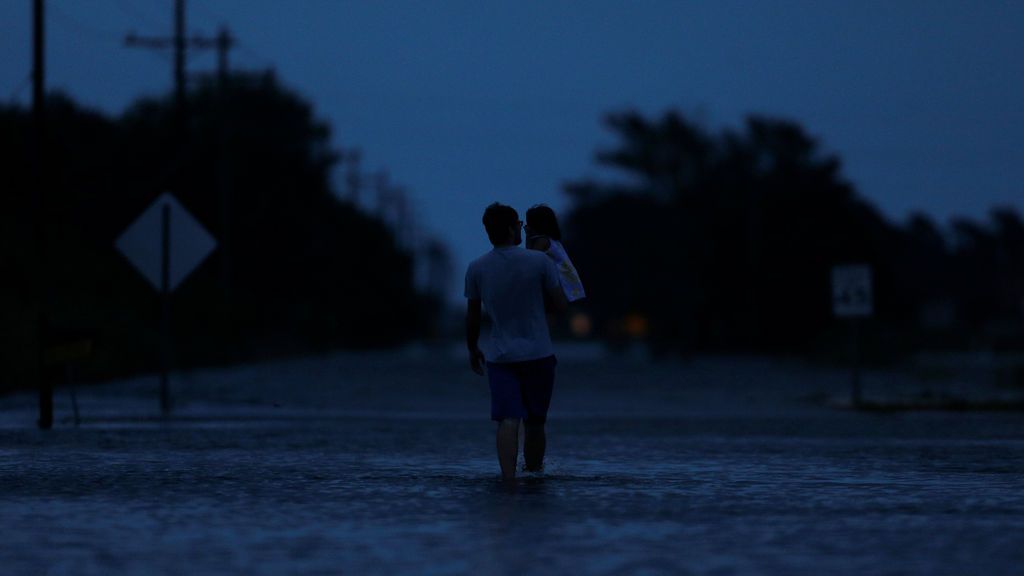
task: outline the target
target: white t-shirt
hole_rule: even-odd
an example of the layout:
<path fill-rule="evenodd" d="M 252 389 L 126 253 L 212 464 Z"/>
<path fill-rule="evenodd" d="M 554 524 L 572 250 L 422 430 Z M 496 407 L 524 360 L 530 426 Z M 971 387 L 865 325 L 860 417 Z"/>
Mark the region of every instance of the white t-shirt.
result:
<path fill-rule="evenodd" d="M 560 289 L 558 272 L 550 258 L 540 252 L 513 246 L 496 248 L 473 261 L 467 269 L 465 283 L 465 298 L 480 299 L 492 320 L 489 350 L 484 352 L 489 362 L 503 363 L 534 360 L 551 356 L 553 352 L 544 305 L 545 289 Z"/>

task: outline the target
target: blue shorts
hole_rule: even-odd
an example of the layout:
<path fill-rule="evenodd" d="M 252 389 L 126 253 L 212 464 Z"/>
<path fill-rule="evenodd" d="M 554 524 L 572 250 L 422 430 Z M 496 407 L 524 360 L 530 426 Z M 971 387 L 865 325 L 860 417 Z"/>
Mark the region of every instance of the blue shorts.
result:
<path fill-rule="evenodd" d="M 530 423 L 545 423 L 552 394 L 557 359 L 553 356 L 530 361 L 507 363 L 487 363 L 487 372 L 491 393 L 491 419 L 497 421 L 510 418 L 525 420 Z"/>

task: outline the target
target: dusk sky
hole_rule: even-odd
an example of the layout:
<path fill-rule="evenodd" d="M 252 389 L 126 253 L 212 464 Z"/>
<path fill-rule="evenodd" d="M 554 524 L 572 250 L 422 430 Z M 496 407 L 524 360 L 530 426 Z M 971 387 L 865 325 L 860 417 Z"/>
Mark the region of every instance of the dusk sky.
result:
<path fill-rule="evenodd" d="M 479 220 L 484 206 L 497 199 L 521 210 L 541 201 L 566 209 L 561 183 L 601 173 L 592 161 L 595 150 L 614 142 L 600 121 L 607 112 L 635 108 L 653 116 L 674 108 L 716 130 L 736 125 L 753 112 L 797 121 L 844 161 L 844 173 L 860 193 L 897 221 L 920 209 L 944 223 L 953 214 L 983 219 L 994 205 L 1024 206 L 1024 2 L 879 1 L 537 2 L 353 2 L 330 0 L 193 0 L 188 3 L 188 32 L 210 34 L 225 22 L 240 41 L 231 56 L 232 66 L 249 71 L 274 67 L 283 83 L 313 102 L 317 115 L 333 125 L 335 146 L 362 148 L 366 169 L 387 168 L 394 182 L 408 188 L 420 225 L 436 233 L 453 248 L 458 278 L 470 259 L 490 248 Z M 66 92 L 83 104 L 117 115 L 136 98 L 161 94 L 171 89 L 171 55 L 122 47 L 125 32 L 166 36 L 172 31 L 172 0 L 49 0 L 47 85 Z M 4 0 L 0 5 L 0 97 L 27 105 L 30 99 L 30 0 Z M 191 72 L 209 71 L 216 65 L 213 53 L 192 53 L 188 64 Z"/>

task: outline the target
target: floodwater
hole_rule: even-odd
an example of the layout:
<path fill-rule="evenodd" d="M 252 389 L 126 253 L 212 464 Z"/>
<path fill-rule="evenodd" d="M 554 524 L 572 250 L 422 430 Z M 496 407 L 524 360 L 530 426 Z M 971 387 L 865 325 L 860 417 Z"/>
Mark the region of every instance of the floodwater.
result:
<path fill-rule="evenodd" d="M 591 573 L 596 574 L 1019 574 L 1024 563 L 1024 432 L 1019 414 L 916 413 L 877 415 L 832 408 L 820 399 L 844 393 L 844 374 L 754 359 L 716 359 L 652 366 L 639 362 L 562 359 L 551 416 L 546 472 L 522 477 L 513 490 L 499 483 L 485 382 L 474 377 L 458 358 L 381 354 L 357 357 L 343 355 L 175 376 L 176 419 L 155 418 L 155 380 L 144 378 L 78 390 L 83 423 L 73 427 L 64 391 L 59 398 L 58 427 L 47 432 L 33 430 L 32 396 L 0 397 L 0 572 L 7 574 L 231 573 L 262 574 L 416 573 L 437 574 Z M 867 383 L 884 387 L 888 376 L 876 374 Z"/>

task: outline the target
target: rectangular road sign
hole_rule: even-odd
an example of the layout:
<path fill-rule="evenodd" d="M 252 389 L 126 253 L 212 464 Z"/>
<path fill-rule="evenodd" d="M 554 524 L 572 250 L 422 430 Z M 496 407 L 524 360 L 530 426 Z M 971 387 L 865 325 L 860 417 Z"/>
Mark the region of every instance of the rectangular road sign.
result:
<path fill-rule="evenodd" d="M 862 264 L 834 266 L 832 272 L 833 311 L 835 316 L 842 318 L 872 317 L 874 307 L 873 296 L 872 271 L 870 266 Z"/>

